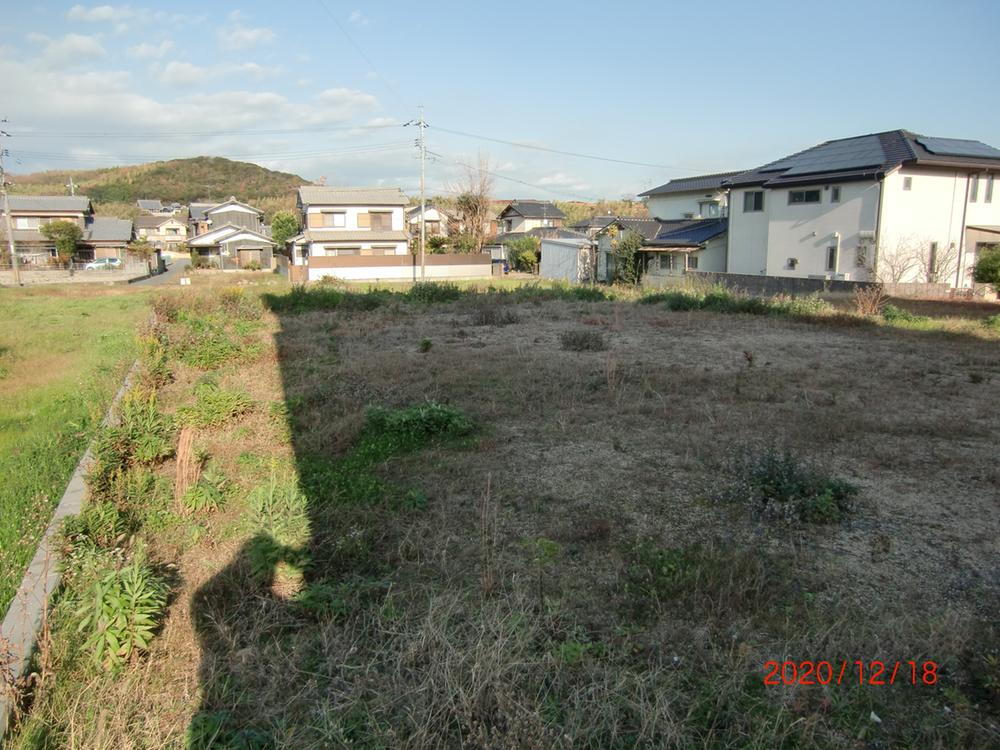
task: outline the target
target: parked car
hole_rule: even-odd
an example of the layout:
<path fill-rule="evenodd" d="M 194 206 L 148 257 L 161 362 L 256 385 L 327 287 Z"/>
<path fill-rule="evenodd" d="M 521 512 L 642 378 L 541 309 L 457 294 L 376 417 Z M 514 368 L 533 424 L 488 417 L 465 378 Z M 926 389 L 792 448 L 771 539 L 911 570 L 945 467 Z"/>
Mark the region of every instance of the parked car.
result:
<path fill-rule="evenodd" d="M 87 263 L 84 267 L 84 270 L 109 270 L 121 268 L 123 264 L 122 260 L 118 258 L 100 258 Z"/>

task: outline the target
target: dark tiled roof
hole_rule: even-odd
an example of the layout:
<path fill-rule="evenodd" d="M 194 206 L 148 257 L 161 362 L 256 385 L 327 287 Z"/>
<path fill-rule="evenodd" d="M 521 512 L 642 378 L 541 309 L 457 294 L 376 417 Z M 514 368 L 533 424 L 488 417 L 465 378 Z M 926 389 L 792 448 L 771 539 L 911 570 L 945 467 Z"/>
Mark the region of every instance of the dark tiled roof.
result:
<path fill-rule="evenodd" d="M 116 242 L 127 243 L 132 239 L 133 221 L 107 217 L 94 217 L 87 223 L 82 240 L 86 242 Z"/>
<path fill-rule="evenodd" d="M 725 217 L 714 219 L 692 220 L 681 221 L 678 226 L 671 222 L 667 223 L 658 235 L 646 244 L 656 247 L 683 247 L 700 246 L 705 242 L 726 232 L 728 227 L 728 221 Z"/>
<path fill-rule="evenodd" d="M 623 231 L 630 230 L 636 232 L 642 236 L 644 240 L 651 240 L 661 231 L 666 224 L 670 224 L 672 222 L 654 218 L 644 218 L 618 217 L 607 226 L 613 224 Z"/>
<path fill-rule="evenodd" d="M 571 229 L 583 230 L 587 230 L 595 228 L 603 228 L 618 218 L 610 214 L 606 216 L 594 216 L 570 225 Z"/>
<path fill-rule="evenodd" d="M 544 201 L 526 201 L 514 200 L 501 212 L 499 216 L 503 216 L 509 212 L 513 212 L 518 214 L 525 218 L 565 218 L 565 214 L 556 206 L 552 202 Z"/>
<path fill-rule="evenodd" d="M 733 171 L 673 179 L 669 182 L 639 194 L 639 197 L 659 195 L 680 192 L 688 192 L 710 190 L 716 190 L 722 187 L 724 181 L 737 175 L 742 174 L 742 170 Z"/>
<path fill-rule="evenodd" d="M 191 203 L 189 206 L 189 216 L 191 221 L 205 221 L 205 211 L 216 206 L 218 204 L 206 203 Z"/>
<path fill-rule="evenodd" d="M 89 212 L 91 204 L 89 198 L 82 196 L 57 196 L 9 195 L 9 203 L 11 212 L 20 211 L 74 211 Z"/>
<path fill-rule="evenodd" d="M 771 187 L 786 185 L 825 182 L 839 182 L 872 178 L 904 164 L 976 168 L 982 167 L 1000 169 L 1000 159 L 983 156 L 959 156 L 933 153 L 920 142 L 923 136 L 904 130 L 893 130 L 884 132 L 828 141 L 730 178 L 726 185 L 734 187 L 756 185 Z M 977 145 L 988 152 L 989 147 L 976 141 L 966 143 Z"/>

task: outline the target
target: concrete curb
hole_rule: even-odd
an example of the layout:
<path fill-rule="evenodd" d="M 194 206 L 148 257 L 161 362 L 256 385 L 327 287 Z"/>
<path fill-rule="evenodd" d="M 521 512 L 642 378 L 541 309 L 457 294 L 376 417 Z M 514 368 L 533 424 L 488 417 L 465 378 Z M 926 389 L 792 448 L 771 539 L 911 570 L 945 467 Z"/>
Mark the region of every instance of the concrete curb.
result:
<path fill-rule="evenodd" d="M 92 460 L 92 442 L 78 463 L 45 531 L 0 627 L 0 642 L 9 646 L 14 658 L 9 668 L 15 680 L 22 677 L 28 669 L 36 645 L 38 632 L 44 623 L 51 595 L 58 589 L 62 575 L 58 568 L 58 534 L 62 521 L 68 516 L 79 514 L 82 507 L 86 491 L 85 476 Z M 101 424 L 102 428 L 111 424 L 118 405 L 130 385 L 139 364 L 138 359 L 132 366 L 114 397 Z M 0 740 L 4 737 L 9 728 L 15 705 L 16 695 L 0 695 Z"/>

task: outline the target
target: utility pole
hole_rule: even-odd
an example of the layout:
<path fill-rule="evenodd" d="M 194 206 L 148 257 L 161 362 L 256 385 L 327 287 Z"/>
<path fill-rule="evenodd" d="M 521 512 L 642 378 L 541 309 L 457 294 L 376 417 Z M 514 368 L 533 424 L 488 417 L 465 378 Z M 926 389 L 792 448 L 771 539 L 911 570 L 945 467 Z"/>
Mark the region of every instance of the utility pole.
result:
<path fill-rule="evenodd" d="M 4 167 L 3 158 L 9 155 L 9 150 L 0 146 L 0 192 L 2 196 L 4 216 L 9 252 L 11 257 L 12 271 L 14 283 L 20 285 L 19 265 L 13 235 L 13 230 L 9 204 L 6 175 Z M 9 133 L 0 129 L 0 136 L 9 137 Z M 6 119 L 0 121 L 6 123 Z"/>
<path fill-rule="evenodd" d="M 66 186 L 69 190 L 71 196 L 75 196 L 75 187 L 72 176 L 69 177 L 69 182 Z"/>
<path fill-rule="evenodd" d="M 426 279 L 425 258 L 426 232 L 426 223 L 425 212 L 426 208 L 425 191 L 425 171 L 426 147 L 424 131 L 426 127 L 423 105 L 419 105 L 419 111 L 420 115 L 418 124 L 419 130 L 419 142 L 421 166 L 420 181 L 420 201 L 421 205 L 420 218 L 420 254 L 421 276 L 422 281 Z"/>

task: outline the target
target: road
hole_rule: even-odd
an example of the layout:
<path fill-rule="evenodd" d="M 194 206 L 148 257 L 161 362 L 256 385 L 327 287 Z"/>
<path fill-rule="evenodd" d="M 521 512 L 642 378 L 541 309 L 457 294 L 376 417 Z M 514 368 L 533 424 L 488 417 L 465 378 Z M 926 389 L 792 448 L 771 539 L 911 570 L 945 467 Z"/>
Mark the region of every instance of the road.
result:
<path fill-rule="evenodd" d="M 185 264 L 181 261 L 175 260 L 167 265 L 167 269 L 164 273 L 154 275 L 139 281 L 133 282 L 133 286 L 150 285 L 179 285 L 179 278 L 184 275 L 183 268 Z"/>

